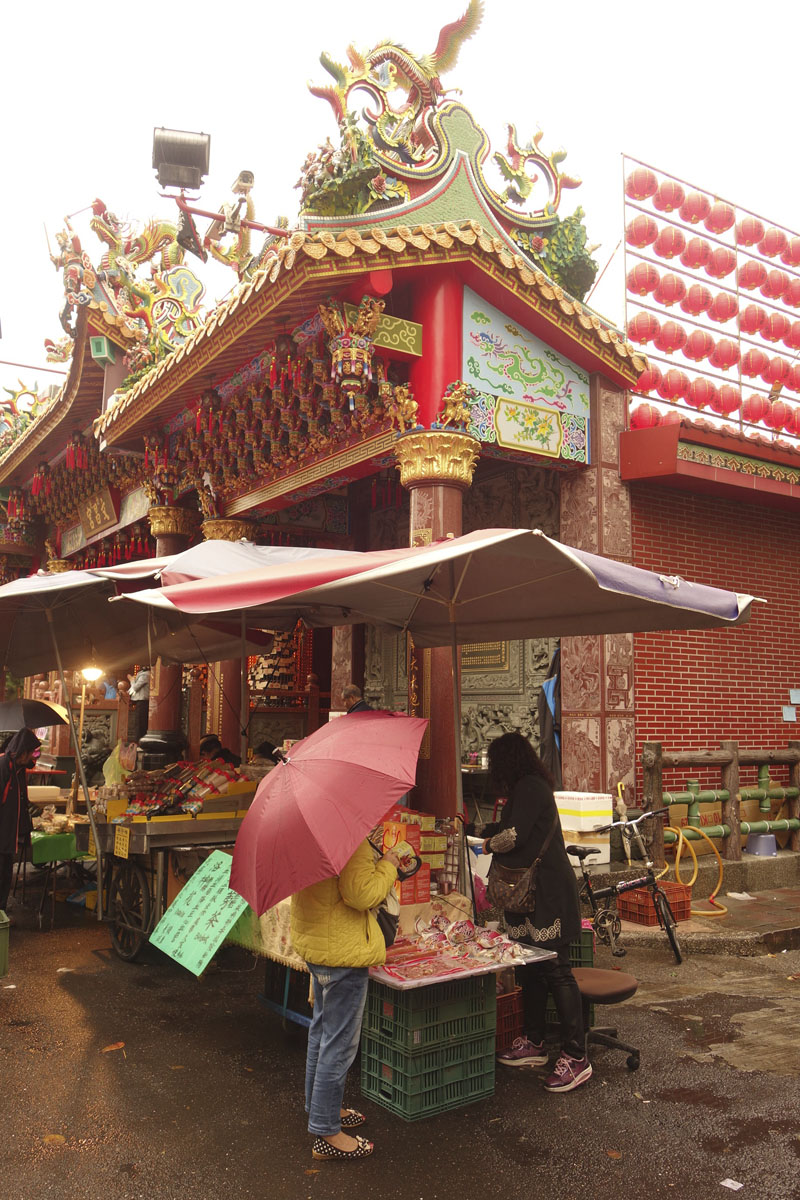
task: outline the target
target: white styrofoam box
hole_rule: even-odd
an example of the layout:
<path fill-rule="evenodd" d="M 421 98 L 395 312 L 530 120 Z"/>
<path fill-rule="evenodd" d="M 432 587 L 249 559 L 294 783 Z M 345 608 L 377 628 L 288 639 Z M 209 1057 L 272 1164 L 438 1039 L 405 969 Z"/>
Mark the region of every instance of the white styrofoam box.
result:
<path fill-rule="evenodd" d="M 609 834 L 601 834 L 578 831 L 562 828 L 562 835 L 566 846 L 571 844 L 576 846 L 597 848 L 599 853 L 591 856 L 585 860 L 586 865 L 590 867 L 594 865 L 606 865 L 610 863 L 610 839 Z M 570 862 L 576 868 L 580 865 L 577 858 L 570 858 Z"/>
<path fill-rule="evenodd" d="M 28 798 L 32 803 L 49 802 L 57 801 L 60 796 L 60 791 L 58 787 L 53 785 L 28 785 Z"/>
<path fill-rule="evenodd" d="M 598 826 L 609 824 L 615 819 L 613 809 L 613 798 L 610 794 L 562 791 L 554 793 L 562 828 L 580 832 L 592 831 Z"/>

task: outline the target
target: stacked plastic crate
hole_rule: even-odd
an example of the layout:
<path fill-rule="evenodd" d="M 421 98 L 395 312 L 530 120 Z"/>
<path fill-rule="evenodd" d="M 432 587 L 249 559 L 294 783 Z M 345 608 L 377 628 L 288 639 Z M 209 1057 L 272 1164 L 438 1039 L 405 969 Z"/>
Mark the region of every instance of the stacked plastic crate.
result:
<path fill-rule="evenodd" d="M 370 980 L 362 1030 L 361 1053 L 361 1084 L 363 1094 L 409 1122 L 465 1105 L 493 1094 L 495 1082 L 496 978 L 493 973 L 401 991 Z"/>

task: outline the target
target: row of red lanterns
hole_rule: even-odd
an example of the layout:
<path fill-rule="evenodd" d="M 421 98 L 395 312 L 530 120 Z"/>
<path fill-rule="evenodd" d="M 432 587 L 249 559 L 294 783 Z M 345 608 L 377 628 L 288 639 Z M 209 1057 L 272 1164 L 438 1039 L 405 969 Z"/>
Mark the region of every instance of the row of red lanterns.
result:
<path fill-rule="evenodd" d="M 664 372 L 654 363 L 650 363 L 637 382 L 636 391 L 641 394 L 656 392 L 662 399 L 673 402 L 682 399 L 695 408 L 709 407 L 720 414 L 726 415 L 737 410 L 741 402 L 740 389 L 732 384 L 718 384 L 703 376 L 690 379 L 685 372 L 673 367 Z M 763 402 L 766 407 L 770 402 L 764 395 L 754 394 L 745 402 L 751 413 Z M 756 421 L 762 418 L 750 415 L 744 419 Z M 792 390 L 800 391 L 800 377 Z"/>
<path fill-rule="evenodd" d="M 720 416 L 728 416 L 741 407 L 742 420 L 749 425 L 763 424 L 774 432 L 784 431 L 795 436 L 800 436 L 800 407 L 794 407 L 780 400 L 772 401 L 760 395 L 749 396 L 742 401 L 738 400 L 733 408 L 724 407 L 719 397 L 703 397 L 690 395 L 685 397 L 686 403 L 698 410 L 707 407 Z M 673 409 L 663 414 L 656 406 L 646 402 L 638 404 L 631 412 L 630 425 L 632 429 L 645 428 L 681 422 L 682 417 L 678 410 Z"/>
<path fill-rule="evenodd" d="M 677 211 L 680 220 L 689 225 L 703 224 L 710 233 L 717 235 L 727 232 L 735 224 L 735 210 L 726 202 L 714 201 L 702 193 L 693 191 L 687 193 L 677 181 L 666 179 L 660 184 L 651 169 L 641 167 L 636 169 L 628 176 L 625 186 L 626 196 L 638 203 L 652 198 L 653 205 L 659 212 L 670 213 Z M 755 246 L 762 255 L 769 258 L 780 257 L 785 264 L 792 267 L 800 266 L 800 237 L 791 237 L 777 227 L 768 227 L 757 218 L 749 215 L 744 217 L 736 224 L 735 237 L 737 245 L 748 247 Z"/>
<path fill-rule="evenodd" d="M 740 313 L 735 298 L 725 293 L 712 297 L 706 290 L 695 286 L 680 297 L 680 308 L 691 316 L 698 317 L 704 312 L 713 320 L 723 324 L 737 316 L 739 332 L 750 337 L 758 335 L 769 343 L 776 344 L 780 341 L 791 351 L 800 352 L 800 321 L 793 322 L 782 313 L 768 313 L 757 305 L 748 305 Z M 656 340 L 663 327 L 658 318 L 650 312 L 640 311 L 628 323 L 627 331 L 630 339 L 640 344 Z M 663 294 L 670 293 L 670 304 L 679 296 L 679 291 L 673 292 L 667 287 L 670 277 L 666 277 L 652 298 L 664 304 Z M 668 353 L 683 348 L 680 332 L 676 335 L 670 332 L 669 340 L 677 343 L 670 352 L 665 346 L 657 347 Z M 711 334 L 704 330 L 712 345 L 716 344 Z M 676 321 L 678 331 L 686 332 Z M 707 292 L 698 296 L 697 292 Z"/>
<path fill-rule="evenodd" d="M 640 311 L 628 325 L 628 337 L 643 344 L 650 340 L 659 352 L 670 355 L 680 350 L 689 361 L 700 362 L 706 359 L 719 370 L 729 370 L 738 363 L 742 374 L 750 378 L 760 377 L 768 386 L 782 385 L 800 393 L 800 362 L 791 363 L 780 356 L 770 356 L 758 347 L 748 348 L 741 356 L 738 344 L 731 339 L 724 338 L 716 342 L 706 330 L 695 330 L 689 333 L 678 322 L 668 321 L 661 325 L 653 314 Z"/>
<path fill-rule="evenodd" d="M 653 264 L 642 261 L 636 263 L 626 275 L 627 290 L 636 295 L 652 294 L 656 301 L 667 306 L 680 302 L 685 310 L 697 315 L 711 308 L 712 295 L 704 284 L 687 282 L 672 271 L 662 276 Z M 767 272 L 763 264 L 750 260 L 741 267 L 737 276 L 741 285 L 750 291 L 759 286 L 764 296 L 770 299 L 782 298 L 787 305 L 795 308 L 800 307 L 800 279 L 790 279 L 782 271 Z M 728 301 L 723 304 L 734 312 L 739 307 L 734 297 L 728 293 Z M 691 298 L 685 307 L 683 302 L 687 294 Z M 781 298 L 771 294 L 781 289 Z M 716 316 L 711 313 L 714 319 L 729 319 Z M 700 303 L 707 296 L 707 304 Z M 772 280 L 770 276 L 783 276 Z"/>

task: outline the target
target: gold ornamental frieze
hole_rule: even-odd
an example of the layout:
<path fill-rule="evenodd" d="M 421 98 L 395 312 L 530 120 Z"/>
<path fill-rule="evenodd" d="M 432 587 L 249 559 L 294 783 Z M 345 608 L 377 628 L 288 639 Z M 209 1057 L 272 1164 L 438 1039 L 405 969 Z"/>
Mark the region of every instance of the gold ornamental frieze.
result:
<path fill-rule="evenodd" d="M 438 483 L 465 489 L 471 486 L 473 475 L 480 451 L 480 441 L 468 434 L 446 430 L 419 430 L 406 433 L 397 438 L 394 447 L 402 485 L 410 488 L 425 483 Z"/>
<path fill-rule="evenodd" d="M 63 573 L 74 569 L 74 565 L 72 561 L 68 559 L 58 558 L 50 558 L 46 564 L 46 573 L 51 574 Z"/>
<path fill-rule="evenodd" d="M 227 541 L 254 540 L 255 526 L 253 522 L 225 517 L 211 517 L 206 519 L 201 523 L 204 540 L 222 540 Z"/>
<path fill-rule="evenodd" d="M 195 532 L 197 523 L 195 515 L 191 510 L 176 506 L 151 506 L 147 514 L 152 537 L 160 537 L 174 535 L 190 535 Z"/>

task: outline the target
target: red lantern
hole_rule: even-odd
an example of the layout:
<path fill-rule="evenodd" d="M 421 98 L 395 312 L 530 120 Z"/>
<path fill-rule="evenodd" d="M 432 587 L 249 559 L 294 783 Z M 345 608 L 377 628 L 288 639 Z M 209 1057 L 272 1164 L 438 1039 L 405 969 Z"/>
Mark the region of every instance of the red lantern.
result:
<path fill-rule="evenodd" d="M 681 263 L 689 269 L 696 270 L 705 266 L 711 255 L 711 244 L 703 238 L 695 237 L 688 241 L 681 255 Z"/>
<path fill-rule="evenodd" d="M 749 216 L 742 219 L 736 226 L 736 241 L 738 245 L 749 247 L 759 242 L 764 237 L 764 226 L 762 222 L 755 217 Z"/>
<path fill-rule="evenodd" d="M 658 186 L 657 178 L 651 170 L 643 167 L 638 167 L 626 178 L 625 192 L 628 197 L 635 201 L 642 201 L 648 199 L 656 193 Z"/>
<path fill-rule="evenodd" d="M 793 428 L 794 424 L 794 410 L 782 400 L 779 399 L 772 402 L 769 410 L 763 418 L 766 425 L 776 431 L 788 428 Z"/>
<path fill-rule="evenodd" d="M 679 216 L 684 223 L 693 225 L 705 220 L 710 211 L 710 201 L 704 194 L 697 192 L 688 193 L 680 207 Z"/>
<path fill-rule="evenodd" d="M 737 344 L 729 339 L 723 338 L 716 345 L 710 355 L 710 361 L 712 365 L 722 370 L 728 370 L 739 361 L 739 349 Z"/>
<path fill-rule="evenodd" d="M 657 349 L 664 353 L 671 354 L 682 348 L 687 339 L 687 334 L 684 328 L 676 322 L 671 320 L 664 323 L 660 330 L 653 340 Z"/>
<path fill-rule="evenodd" d="M 723 278 L 732 272 L 736 265 L 736 256 L 734 251 L 727 247 L 720 246 L 713 250 L 705 267 L 706 274 L 714 278 Z"/>
<path fill-rule="evenodd" d="M 760 330 L 762 337 L 767 341 L 774 343 L 783 340 L 791 329 L 791 323 L 787 317 L 782 313 L 778 312 L 772 312 L 767 316 Z"/>
<path fill-rule="evenodd" d="M 639 262 L 629 271 L 626 280 L 628 290 L 634 294 L 642 296 L 651 292 L 657 287 L 660 277 L 657 270 L 650 263 Z"/>
<path fill-rule="evenodd" d="M 680 411 L 676 409 L 671 409 L 662 415 L 662 424 L 667 425 L 680 424 L 683 419 Z"/>
<path fill-rule="evenodd" d="M 795 308 L 800 308 L 800 278 L 792 278 L 783 296 L 783 302 L 790 307 Z"/>
<path fill-rule="evenodd" d="M 750 349 L 742 356 L 741 365 L 742 373 L 750 377 L 760 376 L 769 363 L 768 357 L 764 352 L 759 349 Z"/>
<path fill-rule="evenodd" d="M 708 310 L 708 314 L 711 319 L 721 324 L 724 324 L 738 314 L 738 302 L 733 294 L 725 292 L 716 294 Z"/>
<path fill-rule="evenodd" d="M 661 423 L 661 415 L 657 408 L 650 404 L 646 403 L 641 403 L 631 412 L 630 419 L 630 429 L 637 429 L 649 428 L 657 426 Z"/>
<path fill-rule="evenodd" d="M 717 396 L 717 389 L 711 381 L 703 377 L 698 377 L 691 382 L 686 392 L 686 401 L 688 405 L 698 410 L 708 406 L 713 406 Z"/>
<path fill-rule="evenodd" d="M 653 314 L 643 311 L 636 314 L 628 323 L 627 330 L 629 338 L 636 343 L 643 345 L 657 336 L 661 328 L 660 323 Z"/>
<path fill-rule="evenodd" d="M 626 226 L 626 241 L 635 248 L 642 249 L 654 242 L 658 234 L 658 226 L 652 218 L 644 214 L 639 214 Z"/>
<path fill-rule="evenodd" d="M 746 422 L 752 424 L 756 424 L 763 420 L 765 413 L 769 410 L 770 403 L 766 397 L 760 394 L 752 394 L 744 399 L 741 406 L 742 419 Z"/>
<path fill-rule="evenodd" d="M 740 331 L 745 334 L 751 336 L 759 333 L 763 323 L 767 320 L 767 314 L 765 310 L 756 304 L 750 304 L 740 313 L 739 322 Z"/>
<path fill-rule="evenodd" d="M 653 206 L 660 211 L 669 213 L 682 205 L 685 196 L 684 189 L 676 182 L 672 180 L 665 180 L 658 188 L 653 199 Z"/>
<path fill-rule="evenodd" d="M 740 288 L 748 290 L 752 290 L 762 285 L 766 279 L 767 275 L 767 270 L 764 264 L 754 259 L 748 259 L 739 268 L 737 272 L 737 280 Z"/>
<path fill-rule="evenodd" d="M 674 401 L 686 396 L 690 385 L 689 377 L 683 372 L 672 367 L 665 374 L 657 388 L 658 394 L 665 400 Z"/>
<path fill-rule="evenodd" d="M 789 239 L 786 248 L 781 254 L 781 259 L 787 266 L 794 267 L 800 266 L 800 237 L 795 236 Z"/>
<path fill-rule="evenodd" d="M 800 363 L 797 363 L 790 367 L 785 385 L 790 390 L 794 392 L 800 392 Z"/>
<path fill-rule="evenodd" d="M 773 269 L 768 273 L 766 278 L 760 289 L 762 294 L 769 299 L 779 299 L 786 291 L 789 286 L 790 280 L 786 273 L 777 269 Z"/>
<path fill-rule="evenodd" d="M 654 364 L 650 364 L 640 376 L 635 387 L 636 392 L 647 393 L 655 389 L 662 379 L 662 371 Z"/>
<path fill-rule="evenodd" d="M 800 351 L 800 322 L 794 322 L 782 339 L 784 343 L 790 350 L 796 351 Z"/>
<path fill-rule="evenodd" d="M 680 303 L 681 309 L 689 315 L 697 317 L 707 310 L 713 299 L 712 294 L 708 288 L 699 284 L 692 284 L 688 289 L 685 296 Z"/>
<path fill-rule="evenodd" d="M 698 363 L 708 356 L 714 348 L 714 338 L 705 330 L 695 329 L 688 337 L 682 351 L 685 357 Z"/>
<path fill-rule="evenodd" d="M 790 368 L 786 360 L 778 356 L 776 356 L 768 360 L 767 364 L 761 372 L 761 377 L 769 386 L 782 385 L 785 383 L 788 377 Z"/>
<path fill-rule="evenodd" d="M 758 246 L 759 251 L 765 256 L 771 258 L 784 253 L 788 247 L 788 239 L 785 233 L 778 229 L 770 226 L 766 231 Z"/>
<path fill-rule="evenodd" d="M 654 251 L 659 257 L 670 259 L 681 254 L 685 246 L 685 237 L 681 230 L 673 226 L 666 226 L 658 233 L 653 246 Z"/>
<path fill-rule="evenodd" d="M 729 384 L 722 384 L 718 390 L 717 398 L 716 402 L 713 406 L 715 411 L 722 415 L 727 416 L 736 411 L 739 407 L 741 403 L 741 394 L 738 388 Z"/>
<path fill-rule="evenodd" d="M 667 307 L 682 300 L 686 294 L 686 285 L 678 275 L 668 273 L 662 277 L 653 294 L 654 301 Z"/>
<path fill-rule="evenodd" d="M 732 227 L 735 221 L 735 213 L 733 208 L 729 205 L 723 202 L 717 202 L 712 207 L 707 218 L 704 220 L 705 227 L 712 233 L 716 235 L 722 234 Z"/>

